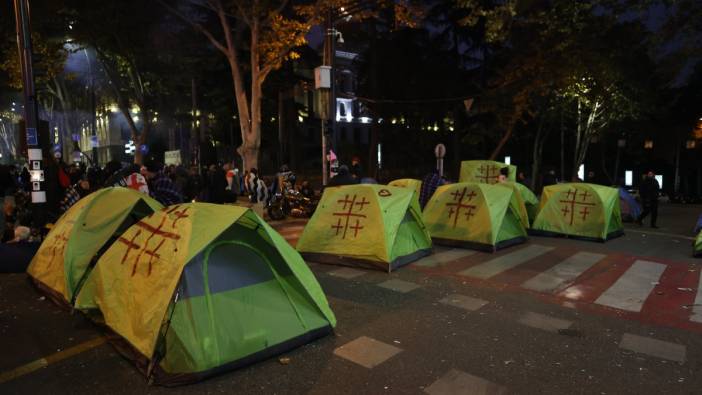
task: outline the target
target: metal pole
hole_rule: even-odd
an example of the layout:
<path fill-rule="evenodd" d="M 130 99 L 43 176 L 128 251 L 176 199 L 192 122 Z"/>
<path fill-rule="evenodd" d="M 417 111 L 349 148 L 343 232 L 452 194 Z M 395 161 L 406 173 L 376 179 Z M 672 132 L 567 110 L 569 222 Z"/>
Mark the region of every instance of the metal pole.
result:
<path fill-rule="evenodd" d="M 32 49 L 30 19 L 30 12 L 28 0 L 14 0 L 18 49 L 23 81 L 24 105 L 24 114 L 30 170 L 32 175 L 32 187 L 31 196 L 35 218 L 35 225 L 43 226 L 45 218 L 44 214 L 46 209 L 46 193 L 44 189 L 43 174 L 43 153 L 41 148 L 37 129 L 38 123 L 38 106 L 36 98 L 32 65 Z"/>
<path fill-rule="evenodd" d="M 331 127 L 330 133 L 332 141 L 332 147 L 337 150 L 338 146 L 336 127 L 336 107 L 335 69 L 335 58 L 336 36 L 336 32 L 334 24 L 334 19 L 333 10 L 330 6 L 329 11 L 329 24 L 327 34 L 329 42 L 330 53 L 329 55 L 330 77 L 330 129 Z"/>

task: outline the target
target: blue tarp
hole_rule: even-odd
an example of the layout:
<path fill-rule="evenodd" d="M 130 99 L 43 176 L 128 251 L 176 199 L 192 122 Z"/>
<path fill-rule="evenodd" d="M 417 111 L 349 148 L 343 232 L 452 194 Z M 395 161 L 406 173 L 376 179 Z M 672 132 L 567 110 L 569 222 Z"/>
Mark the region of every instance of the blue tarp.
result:
<path fill-rule="evenodd" d="M 702 231 L 702 215 L 700 215 L 695 226 L 694 232 L 692 233 L 697 234 L 701 231 Z"/>

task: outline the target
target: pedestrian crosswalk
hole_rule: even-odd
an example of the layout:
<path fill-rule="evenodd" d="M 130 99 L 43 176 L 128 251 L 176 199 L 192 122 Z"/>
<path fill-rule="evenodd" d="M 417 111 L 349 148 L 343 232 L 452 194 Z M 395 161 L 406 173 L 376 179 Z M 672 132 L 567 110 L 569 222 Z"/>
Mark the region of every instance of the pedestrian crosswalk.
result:
<path fill-rule="evenodd" d="M 578 252 L 549 269 L 533 277 L 522 284 L 522 288 L 540 292 L 553 292 L 562 289 L 583 273 L 606 256 L 603 254 L 584 252 Z"/>
<path fill-rule="evenodd" d="M 508 286 L 545 295 L 555 302 L 562 304 L 564 299 L 606 310 L 636 314 L 652 322 L 668 324 L 672 322 L 684 322 L 686 327 L 702 324 L 702 278 L 698 269 L 688 269 L 683 263 L 662 262 L 614 253 L 607 254 L 588 251 L 578 251 L 571 247 L 556 247 L 532 242 L 523 246 L 515 247 L 492 254 L 457 248 L 436 248 L 435 253 L 413 263 L 409 268 L 431 275 L 455 276 L 471 284 Z M 304 228 L 304 224 L 295 223 L 279 230 L 285 239 L 294 246 Z"/>
<path fill-rule="evenodd" d="M 521 264 L 531 260 L 554 249 L 555 248 L 536 244 L 532 244 L 517 250 L 509 254 L 492 259 L 486 262 L 470 268 L 459 273 L 460 275 L 484 279 L 490 278 L 515 267 Z"/>
<path fill-rule="evenodd" d="M 616 282 L 594 302 L 598 304 L 618 309 L 637 312 L 641 310 L 645 301 L 659 280 L 666 267 L 665 265 L 649 261 L 637 260 Z"/>

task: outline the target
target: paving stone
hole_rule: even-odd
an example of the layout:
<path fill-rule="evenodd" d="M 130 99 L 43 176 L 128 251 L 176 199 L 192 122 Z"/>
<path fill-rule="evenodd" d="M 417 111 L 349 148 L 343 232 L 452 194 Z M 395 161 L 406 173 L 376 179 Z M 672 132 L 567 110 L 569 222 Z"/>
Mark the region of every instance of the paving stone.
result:
<path fill-rule="evenodd" d="M 371 369 L 389 359 L 403 350 L 399 348 L 365 336 L 362 336 L 334 350 L 334 354 L 364 367 Z"/>
<path fill-rule="evenodd" d="M 377 285 L 394 291 L 403 293 L 407 293 L 416 289 L 420 287 L 420 285 L 413 283 L 397 279 L 392 279 L 381 283 Z"/>
<path fill-rule="evenodd" d="M 685 361 L 686 351 L 686 347 L 683 345 L 651 338 L 625 333 L 619 345 L 620 348 L 648 355 L 681 363 Z"/>
<path fill-rule="evenodd" d="M 482 378 L 454 369 L 452 369 L 445 375 L 436 381 L 424 390 L 427 394 L 434 395 L 489 395 L 508 394 L 507 388 L 491 382 Z"/>
<path fill-rule="evenodd" d="M 366 273 L 365 271 L 355 269 L 351 268 L 341 268 L 328 272 L 329 275 L 346 279 L 350 279 L 358 277 Z"/>
<path fill-rule="evenodd" d="M 572 321 L 570 321 L 532 312 L 527 312 L 521 316 L 518 322 L 524 325 L 539 329 L 557 333 L 560 330 L 569 328 L 572 324 Z"/>
<path fill-rule="evenodd" d="M 477 310 L 490 302 L 480 299 L 474 298 L 467 296 L 459 294 L 453 294 L 444 298 L 439 301 L 441 303 L 471 311 Z"/>

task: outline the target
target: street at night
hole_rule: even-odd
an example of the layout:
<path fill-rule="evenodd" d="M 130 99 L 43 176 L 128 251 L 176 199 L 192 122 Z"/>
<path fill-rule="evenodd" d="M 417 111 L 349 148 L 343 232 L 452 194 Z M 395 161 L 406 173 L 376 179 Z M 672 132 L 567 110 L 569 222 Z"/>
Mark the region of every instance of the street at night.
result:
<path fill-rule="evenodd" d="M 13 0 L 0 4 L 0 244 L 0 394 L 664 394 L 702 394 L 702 7 L 698 1 L 571 0 L 130 0 L 95 2 L 84 0 Z"/>

